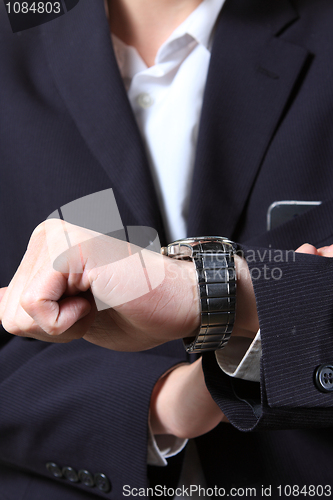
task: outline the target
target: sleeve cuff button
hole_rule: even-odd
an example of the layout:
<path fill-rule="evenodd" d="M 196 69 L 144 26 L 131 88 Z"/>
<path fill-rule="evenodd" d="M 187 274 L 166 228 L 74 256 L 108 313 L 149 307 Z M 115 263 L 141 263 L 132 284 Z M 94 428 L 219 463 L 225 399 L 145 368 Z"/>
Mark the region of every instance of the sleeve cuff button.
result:
<path fill-rule="evenodd" d="M 316 368 L 315 375 L 315 384 L 318 390 L 322 392 L 332 392 L 333 390 L 333 365 L 325 364 L 323 364 Z"/>

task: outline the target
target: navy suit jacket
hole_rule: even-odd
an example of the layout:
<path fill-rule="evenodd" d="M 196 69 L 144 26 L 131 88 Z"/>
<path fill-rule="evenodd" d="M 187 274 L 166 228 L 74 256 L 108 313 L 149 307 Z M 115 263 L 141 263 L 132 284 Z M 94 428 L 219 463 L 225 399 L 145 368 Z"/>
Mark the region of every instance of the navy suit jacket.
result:
<path fill-rule="evenodd" d="M 203 356 L 207 387 L 232 424 L 223 424 L 196 441 L 208 484 L 229 487 L 256 486 L 259 499 L 262 484 L 330 484 L 333 459 L 333 393 L 321 393 L 314 384 L 314 372 L 319 365 L 333 361 L 333 260 L 299 255 L 291 261 L 273 262 L 269 248 L 294 249 L 305 241 L 319 246 L 333 242 L 333 29 L 333 4 L 328 0 L 227 0 L 217 25 L 201 117 L 188 222 L 188 235 L 224 235 L 240 243 L 245 251 L 258 256 L 248 264 L 260 278 L 254 280 L 263 346 L 260 384 L 231 379 L 218 369 L 213 354 Z M 1 213 L 0 286 L 7 285 L 20 262 L 33 228 L 55 210 L 77 198 L 113 187 L 124 225 L 146 225 L 156 228 L 164 244 L 165 236 L 144 148 L 116 63 L 102 0 L 82 0 L 67 14 L 42 26 L 13 34 L 1 3 L 0 8 L 0 148 L 1 168 L 0 199 Z M 80 340 L 67 344 L 49 344 L 23 338 L 12 338 L 2 331 L 0 358 L 0 500 L 122 498 L 123 485 L 140 488 L 148 485 L 146 459 L 148 410 L 151 391 L 158 377 L 185 357 L 180 341 L 143 353 L 115 353 Z M 266 229 L 266 211 L 273 201 L 290 199 L 323 201 L 322 205 L 268 233 Z M 47 462 L 107 475 L 113 488 L 108 492 L 53 476 L 46 467 Z M 177 461 L 166 468 L 149 467 L 150 483 L 173 484 L 181 467 Z M 282 270 L 281 280 L 264 278 L 264 265 Z M 271 497 L 278 498 L 276 488 Z"/>

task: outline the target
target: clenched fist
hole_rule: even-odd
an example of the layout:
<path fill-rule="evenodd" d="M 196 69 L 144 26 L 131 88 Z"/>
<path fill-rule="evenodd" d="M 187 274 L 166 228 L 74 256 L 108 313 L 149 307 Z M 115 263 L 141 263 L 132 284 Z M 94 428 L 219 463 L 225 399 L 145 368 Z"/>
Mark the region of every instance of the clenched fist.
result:
<path fill-rule="evenodd" d="M 174 260 L 151 251 L 59 220 L 48 220 L 36 228 L 31 237 L 26 253 L 8 288 L 0 290 L 3 297 L 0 303 L 0 319 L 4 327 L 9 333 L 54 342 L 67 342 L 81 337 L 100 346 L 123 351 L 138 351 L 151 348 L 171 340 L 194 336 L 200 325 L 200 308 L 196 272 L 192 262 Z M 235 262 L 238 279 L 236 309 L 236 319 L 233 334 L 254 337 L 259 325 L 253 288 L 247 265 L 244 259 L 236 255 Z"/>
<path fill-rule="evenodd" d="M 161 255 L 113 238 L 84 229 L 59 220 L 48 220 L 36 228 L 31 237 L 26 253 L 8 288 L 1 290 L 0 316 L 4 329 L 13 334 L 54 342 L 65 342 L 82 337 L 89 341 L 111 349 L 129 351 L 147 349 L 171 340 L 191 335 L 197 329 L 200 319 L 195 270 L 191 262 L 174 261 Z M 103 310 L 97 311 L 95 300 L 102 305 Z"/>

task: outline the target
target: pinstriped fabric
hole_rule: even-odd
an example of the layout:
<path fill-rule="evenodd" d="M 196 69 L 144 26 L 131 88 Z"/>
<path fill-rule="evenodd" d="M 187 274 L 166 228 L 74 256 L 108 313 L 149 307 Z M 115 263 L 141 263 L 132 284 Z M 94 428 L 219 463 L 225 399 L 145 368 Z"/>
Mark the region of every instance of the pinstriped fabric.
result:
<path fill-rule="evenodd" d="M 156 380 L 174 364 L 184 359 L 183 347 L 174 344 L 174 355 L 170 357 L 170 350 L 161 348 L 143 353 L 118 353 L 98 347 L 81 340 L 66 344 L 48 344 L 16 338 L 4 348 L 7 361 L 6 370 L 3 366 L 0 396 L 1 418 L 1 432 L 0 453 L 3 461 L 26 469 L 29 463 L 29 472 L 63 484 L 63 479 L 54 479 L 45 468 L 46 462 L 53 461 L 61 467 L 70 466 L 77 470 L 86 469 L 93 473 L 105 473 L 109 478 L 113 487 L 112 492 L 116 498 L 121 498 L 123 484 L 130 484 L 137 487 L 146 487 L 146 466 L 148 409 L 151 392 Z M 75 487 L 87 491 L 84 485 L 77 483 Z M 9 406 L 5 403 L 9 398 L 13 403 Z M 104 495 L 95 488 L 94 494 Z"/>
<path fill-rule="evenodd" d="M 250 270 L 260 269 L 263 277 L 265 264 L 267 268 L 267 279 L 253 280 L 261 329 L 263 354 L 263 374 L 265 381 L 269 407 L 285 408 L 306 407 L 327 407 L 333 404 L 332 395 L 319 393 L 313 382 L 314 372 L 317 366 L 332 359 L 333 351 L 333 333 L 332 328 L 333 306 L 333 282 L 329 278 L 333 269 L 333 260 L 315 256 L 295 254 L 295 261 L 290 262 L 271 262 L 272 253 L 267 255 L 263 262 L 249 262 Z M 279 269 L 274 275 L 280 279 L 272 279 L 271 268 Z"/>
<path fill-rule="evenodd" d="M 248 259 L 250 271 L 257 279 L 253 279 L 261 330 L 262 346 L 261 381 L 259 394 L 259 384 L 232 379 L 217 370 L 208 354 L 204 356 L 204 368 L 207 384 L 215 400 L 235 426 L 242 430 L 251 430 L 255 428 L 281 429 L 331 426 L 333 419 L 333 393 L 320 393 L 314 383 L 314 374 L 316 367 L 323 363 L 331 361 L 333 356 L 333 333 L 332 329 L 333 309 L 333 282 L 329 277 L 333 270 L 333 260 L 309 255 L 295 254 L 295 261 L 287 262 L 272 263 L 272 254 L 263 249 L 242 247 Z M 281 269 L 280 279 L 274 280 L 269 272 L 273 267 Z M 251 258 L 256 254 L 258 259 Z"/>
<path fill-rule="evenodd" d="M 248 246 L 255 245 L 263 248 L 296 249 L 306 241 L 318 247 L 330 244 L 333 240 L 333 200 L 323 202 L 321 205 L 295 218 L 270 231 L 266 231 L 260 235 L 252 239 L 246 241 Z M 321 198 L 322 194 L 316 192 L 312 194 L 312 199 Z"/>

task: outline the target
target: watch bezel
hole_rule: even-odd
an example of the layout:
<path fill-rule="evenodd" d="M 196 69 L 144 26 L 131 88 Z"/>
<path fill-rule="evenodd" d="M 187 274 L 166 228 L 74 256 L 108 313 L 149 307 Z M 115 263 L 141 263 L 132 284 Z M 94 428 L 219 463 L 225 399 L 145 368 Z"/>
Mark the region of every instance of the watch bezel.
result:
<path fill-rule="evenodd" d="M 231 245 L 234 252 L 237 251 L 234 242 L 229 239 L 225 237 L 215 236 L 204 236 L 202 237 L 194 237 L 177 240 L 167 245 L 167 247 L 162 247 L 162 254 L 172 258 L 172 257 L 177 256 L 175 257 L 192 258 L 193 256 L 193 249 L 198 242 L 198 244 L 213 241 L 218 241 L 222 243 L 229 244 Z M 181 252 L 181 247 L 189 248 L 189 252 L 183 249 Z"/>

